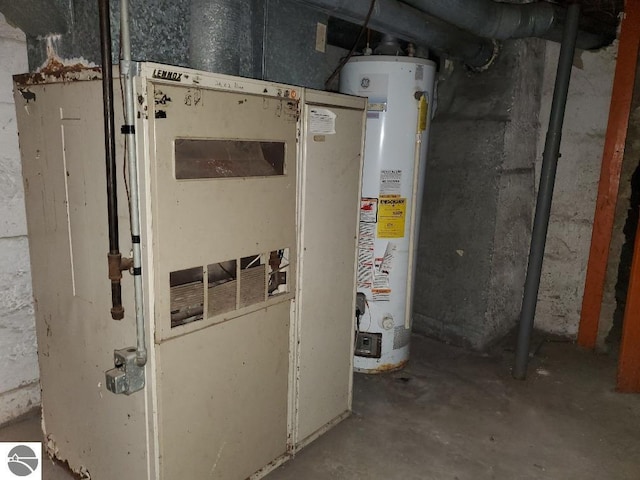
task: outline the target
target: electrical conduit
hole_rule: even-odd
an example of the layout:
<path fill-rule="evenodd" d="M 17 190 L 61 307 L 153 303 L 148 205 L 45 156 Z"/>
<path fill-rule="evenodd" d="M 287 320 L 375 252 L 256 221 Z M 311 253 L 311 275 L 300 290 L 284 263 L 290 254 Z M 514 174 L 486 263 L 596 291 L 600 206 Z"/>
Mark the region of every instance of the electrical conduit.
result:
<path fill-rule="evenodd" d="M 129 27 L 128 0 L 121 0 L 121 42 L 122 58 L 120 62 L 120 71 L 124 79 L 124 97 L 125 105 L 124 116 L 125 124 L 122 128 L 122 132 L 125 136 L 125 141 L 127 156 L 127 165 L 130 182 L 130 209 L 133 262 L 136 334 L 137 338 L 136 355 L 136 364 L 141 367 L 147 363 L 147 354 L 145 332 L 141 262 L 140 226 L 139 203 L 139 186 L 137 170 L 137 148 L 135 130 L 135 110 L 133 78 Z"/>

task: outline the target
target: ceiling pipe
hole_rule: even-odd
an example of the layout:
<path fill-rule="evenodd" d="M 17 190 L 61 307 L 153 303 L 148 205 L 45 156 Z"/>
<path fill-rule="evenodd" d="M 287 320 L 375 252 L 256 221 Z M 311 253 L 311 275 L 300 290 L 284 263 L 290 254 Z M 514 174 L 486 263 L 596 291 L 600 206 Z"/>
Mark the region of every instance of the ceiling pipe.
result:
<path fill-rule="evenodd" d="M 370 28 L 395 37 L 402 40 L 425 46 L 432 50 L 450 58 L 458 59 L 474 69 L 485 69 L 493 62 L 497 54 L 497 46 L 493 40 L 482 38 L 453 26 L 443 21 L 428 16 L 412 7 L 401 3 L 396 0 L 376 0 L 375 7 L 368 24 Z M 357 0 L 297 0 L 299 2 L 320 10 L 332 16 L 355 23 L 360 24 L 367 15 L 371 1 Z"/>
<path fill-rule="evenodd" d="M 481 37 L 502 40 L 517 38 L 537 37 L 558 42 L 562 41 L 563 29 L 567 15 L 566 8 L 543 1 L 521 4 L 505 3 L 492 0 L 401 0 L 403 3 Z M 615 37 L 617 31 L 613 25 L 589 23 L 588 18 L 581 21 L 576 44 L 577 48 L 589 50 L 609 45 Z"/>

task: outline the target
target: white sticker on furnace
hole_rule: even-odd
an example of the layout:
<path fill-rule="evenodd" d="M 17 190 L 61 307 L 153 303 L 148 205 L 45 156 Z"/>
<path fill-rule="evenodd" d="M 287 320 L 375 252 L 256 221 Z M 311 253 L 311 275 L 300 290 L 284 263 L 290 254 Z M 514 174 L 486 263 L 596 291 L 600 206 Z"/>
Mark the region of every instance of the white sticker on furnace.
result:
<path fill-rule="evenodd" d="M 380 196 L 400 196 L 401 192 L 401 186 L 402 170 L 381 170 L 380 175 Z"/>
<path fill-rule="evenodd" d="M 314 134 L 330 135 L 335 133 L 336 114 L 329 109 L 313 108 L 309 112 L 309 128 L 311 133 Z"/>

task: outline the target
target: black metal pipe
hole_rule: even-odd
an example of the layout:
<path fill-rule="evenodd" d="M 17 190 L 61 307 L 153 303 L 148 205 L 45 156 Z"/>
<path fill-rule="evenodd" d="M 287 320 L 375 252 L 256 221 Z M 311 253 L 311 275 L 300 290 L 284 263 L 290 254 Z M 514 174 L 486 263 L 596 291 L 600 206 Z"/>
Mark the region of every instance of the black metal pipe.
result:
<path fill-rule="evenodd" d="M 117 199 L 117 187 L 114 124 L 112 56 L 111 43 L 109 0 L 98 0 L 100 31 L 100 41 L 102 68 L 102 82 L 104 114 L 105 157 L 106 169 L 109 248 L 108 262 L 111 285 L 112 304 L 111 313 L 113 319 L 122 319 L 124 315 L 121 297 L 120 268 L 119 233 Z"/>
<path fill-rule="evenodd" d="M 543 157 L 529 257 L 519 328 L 513 377 L 522 380 L 526 378 L 530 347 L 531 335 L 533 329 L 544 254 L 560 147 L 563 123 L 579 24 L 580 14 L 580 4 L 573 4 L 569 6 L 559 57 L 551 110 Z"/>

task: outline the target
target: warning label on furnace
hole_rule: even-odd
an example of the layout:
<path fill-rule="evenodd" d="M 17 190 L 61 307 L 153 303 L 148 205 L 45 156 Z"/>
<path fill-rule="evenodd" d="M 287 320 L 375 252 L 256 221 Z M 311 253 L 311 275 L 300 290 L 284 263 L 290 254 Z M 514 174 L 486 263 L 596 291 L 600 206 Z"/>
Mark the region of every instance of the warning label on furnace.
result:
<path fill-rule="evenodd" d="M 406 207 L 406 198 L 379 198 L 378 213 L 377 238 L 403 238 L 405 229 Z"/>
<path fill-rule="evenodd" d="M 335 127 L 336 123 L 336 114 L 330 110 L 319 108 L 312 108 L 309 112 L 309 129 L 311 133 L 316 134 L 331 135 L 336 133 Z"/>

